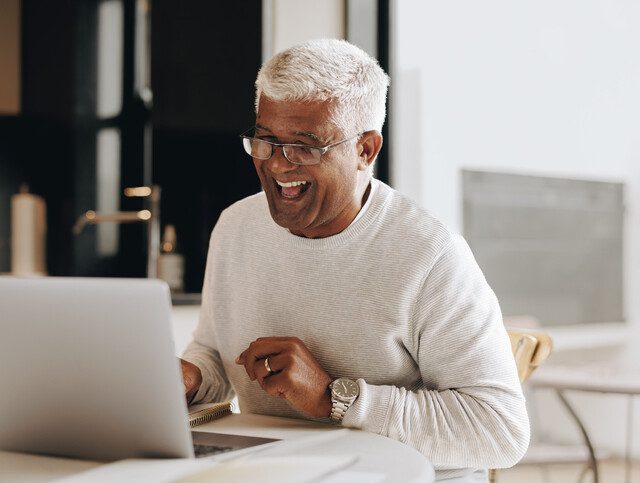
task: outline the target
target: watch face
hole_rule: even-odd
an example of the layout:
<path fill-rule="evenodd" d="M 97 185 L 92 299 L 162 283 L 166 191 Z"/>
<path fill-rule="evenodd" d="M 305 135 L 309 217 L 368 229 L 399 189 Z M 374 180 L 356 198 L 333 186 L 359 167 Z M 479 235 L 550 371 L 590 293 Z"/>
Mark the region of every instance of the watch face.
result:
<path fill-rule="evenodd" d="M 359 393 L 359 387 L 357 383 L 349 379 L 344 378 L 340 378 L 335 381 L 332 388 L 334 392 L 338 397 L 345 398 L 351 398 L 356 397 Z"/>

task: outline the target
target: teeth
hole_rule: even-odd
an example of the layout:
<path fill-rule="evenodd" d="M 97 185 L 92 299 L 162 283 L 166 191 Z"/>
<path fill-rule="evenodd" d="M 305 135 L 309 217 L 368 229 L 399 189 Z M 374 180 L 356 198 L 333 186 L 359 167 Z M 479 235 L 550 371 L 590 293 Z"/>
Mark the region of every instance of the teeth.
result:
<path fill-rule="evenodd" d="M 303 185 L 307 183 L 306 181 L 294 181 L 286 183 L 281 182 L 277 180 L 276 179 L 277 184 L 281 187 L 286 187 L 286 188 L 298 186 Z"/>

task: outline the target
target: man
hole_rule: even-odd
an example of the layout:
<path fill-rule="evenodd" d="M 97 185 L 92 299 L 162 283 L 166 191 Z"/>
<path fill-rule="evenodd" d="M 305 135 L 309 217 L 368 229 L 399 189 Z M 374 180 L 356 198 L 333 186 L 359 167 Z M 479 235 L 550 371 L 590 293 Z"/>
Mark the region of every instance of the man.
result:
<path fill-rule="evenodd" d="M 308 42 L 277 54 L 261 68 L 256 81 L 256 125 L 242 137 L 245 149 L 252 157 L 264 191 L 226 208 L 213 231 L 209 249 L 200 322 L 182 362 L 187 398 L 193 402 L 225 400 L 237 395 L 241 411 L 281 416 L 318 418 L 388 436 L 418 449 L 436 466 L 439 478 L 468 475 L 471 481 L 484 476 L 486 468 L 511 466 L 521 458 L 528 444 L 529 427 L 523 398 L 499 306 L 465 242 L 414 203 L 371 176 L 373 165 L 381 147 L 388 78 L 374 59 L 346 41 L 320 40 Z"/>

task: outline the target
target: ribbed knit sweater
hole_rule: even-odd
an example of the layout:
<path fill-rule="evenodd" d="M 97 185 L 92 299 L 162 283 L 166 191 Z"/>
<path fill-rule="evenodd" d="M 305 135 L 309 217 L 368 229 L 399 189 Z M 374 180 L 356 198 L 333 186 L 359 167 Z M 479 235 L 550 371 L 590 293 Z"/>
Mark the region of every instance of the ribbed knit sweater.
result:
<path fill-rule="evenodd" d="M 374 179 L 377 185 L 366 212 L 341 233 L 327 238 L 309 239 L 293 235 L 272 220 L 264 193 L 245 198 L 225 210 L 214 228 L 210 242 L 199 325 L 183 357 L 201 368 L 204 381 L 193 402 L 222 400 L 237 395 L 241 412 L 304 418 L 284 400 L 268 396 L 233 360 L 257 337 L 296 336 L 302 340 L 330 376 L 357 379 L 361 395 L 345 414 L 343 425 L 387 436 L 416 448 L 434 464 L 440 478 L 469 473 L 476 469 L 511 466 L 521 458 L 529 442 L 529 426 L 524 400 L 498 303 L 463 238 L 452 234 L 430 214 L 388 186 Z"/>

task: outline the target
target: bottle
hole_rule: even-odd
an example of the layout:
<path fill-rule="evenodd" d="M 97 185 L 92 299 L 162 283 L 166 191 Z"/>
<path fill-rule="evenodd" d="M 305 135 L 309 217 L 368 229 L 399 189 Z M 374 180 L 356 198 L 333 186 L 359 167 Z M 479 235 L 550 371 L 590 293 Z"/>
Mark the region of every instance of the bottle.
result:
<path fill-rule="evenodd" d="M 11 271 L 13 275 L 22 276 L 35 276 L 46 275 L 46 205 L 42 197 L 30 193 L 27 184 L 22 184 L 19 193 L 11 196 Z"/>
<path fill-rule="evenodd" d="M 177 293 L 183 292 L 184 288 L 184 256 L 176 252 L 177 238 L 175 227 L 171 224 L 167 224 L 164 229 L 161 245 L 161 252 L 158 259 L 158 278 L 167 282 L 172 292 Z"/>

